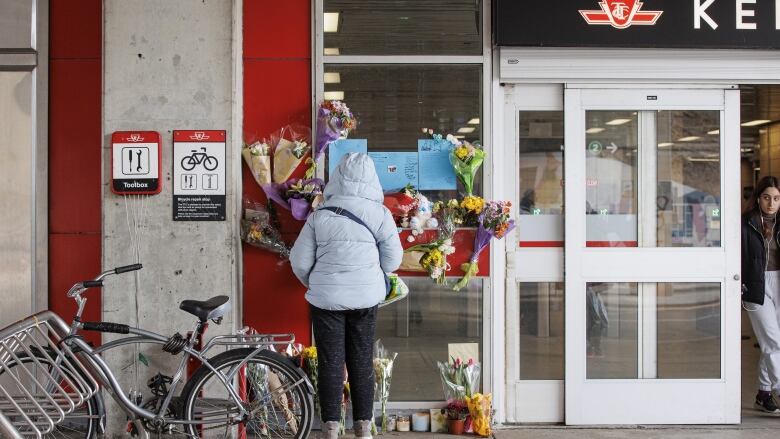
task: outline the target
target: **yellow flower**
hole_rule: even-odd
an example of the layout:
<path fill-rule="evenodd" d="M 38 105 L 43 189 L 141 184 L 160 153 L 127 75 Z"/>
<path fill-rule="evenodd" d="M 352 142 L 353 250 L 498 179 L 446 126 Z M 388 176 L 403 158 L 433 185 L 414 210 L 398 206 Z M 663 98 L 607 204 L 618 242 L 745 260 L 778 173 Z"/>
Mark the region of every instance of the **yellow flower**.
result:
<path fill-rule="evenodd" d="M 464 145 L 460 146 L 455 149 L 455 154 L 458 159 L 463 160 L 468 157 L 469 153 L 469 148 Z"/>
<path fill-rule="evenodd" d="M 450 199 L 448 203 L 447 202 L 447 207 L 451 208 L 455 208 L 458 207 L 458 201 L 455 199 Z"/>
<path fill-rule="evenodd" d="M 476 196 L 466 196 L 461 203 L 461 207 L 476 214 L 480 214 L 484 208 L 485 204 L 484 200 L 480 197 Z"/>
<path fill-rule="evenodd" d="M 442 266 L 444 262 L 444 257 L 441 251 L 437 249 L 434 249 L 429 251 L 421 258 L 420 263 L 424 268 L 428 269 L 429 267 L 433 267 Z"/>
<path fill-rule="evenodd" d="M 316 359 L 317 357 L 317 349 L 315 346 L 311 346 L 303 349 L 302 353 L 302 357 L 305 359 Z"/>

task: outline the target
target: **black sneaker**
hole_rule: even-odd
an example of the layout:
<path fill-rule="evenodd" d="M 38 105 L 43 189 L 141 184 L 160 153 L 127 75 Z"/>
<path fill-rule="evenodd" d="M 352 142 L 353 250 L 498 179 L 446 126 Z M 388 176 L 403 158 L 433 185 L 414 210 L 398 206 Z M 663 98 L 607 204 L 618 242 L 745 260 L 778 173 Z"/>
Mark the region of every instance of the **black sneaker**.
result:
<path fill-rule="evenodd" d="M 757 395 L 753 406 L 757 409 L 767 413 L 780 413 L 780 409 L 771 394 L 762 398 Z"/>

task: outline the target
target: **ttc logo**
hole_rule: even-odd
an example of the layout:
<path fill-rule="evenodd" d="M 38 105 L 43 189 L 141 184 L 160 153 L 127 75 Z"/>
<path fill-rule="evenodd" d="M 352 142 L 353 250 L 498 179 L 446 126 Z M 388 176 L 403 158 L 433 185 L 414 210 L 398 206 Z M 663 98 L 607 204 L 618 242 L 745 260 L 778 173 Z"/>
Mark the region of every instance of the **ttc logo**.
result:
<path fill-rule="evenodd" d="M 634 25 L 654 25 L 664 11 L 641 11 L 643 3 L 637 0 L 600 0 L 601 10 L 581 10 L 579 11 L 587 23 L 593 25 L 610 25 L 618 29 L 624 29 Z"/>

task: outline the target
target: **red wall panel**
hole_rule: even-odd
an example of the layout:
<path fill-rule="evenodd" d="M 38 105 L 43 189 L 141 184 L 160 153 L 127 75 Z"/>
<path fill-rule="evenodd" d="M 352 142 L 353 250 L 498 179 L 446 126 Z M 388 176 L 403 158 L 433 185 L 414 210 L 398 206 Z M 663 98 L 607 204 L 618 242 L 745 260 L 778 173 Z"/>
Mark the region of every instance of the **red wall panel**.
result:
<path fill-rule="evenodd" d="M 312 0 L 291 0 L 279 1 L 257 0 L 246 0 L 244 4 L 244 58 L 311 58 L 311 16 Z"/>
<path fill-rule="evenodd" d="M 102 50 L 102 0 L 50 0 L 50 59 L 79 58 L 100 59 Z"/>
<path fill-rule="evenodd" d="M 102 2 L 98 0 L 52 0 L 50 4 L 49 103 L 49 286 L 49 308 L 67 319 L 72 318 L 76 304 L 65 295 L 69 287 L 77 281 L 92 278 L 102 270 L 101 199 L 101 131 L 102 111 L 101 107 L 102 81 Z M 91 290 L 86 294 L 89 300 L 84 316 L 87 320 L 100 320 L 102 312 L 101 290 Z M 99 344 L 101 338 L 99 333 L 84 333 L 89 340 Z"/>
<path fill-rule="evenodd" d="M 101 91 L 100 87 L 101 73 L 100 60 L 93 60 L 52 60 L 50 64 L 49 153 L 49 173 L 50 177 L 49 194 L 50 233 L 68 233 L 101 232 Z"/>
<path fill-rule="evenodd" d="M 49 295 L 50 309 L 62 317 L 68 322 L 73 318 L 77 308 L 75 301 L 71 298 L 66 298 L 66 293 L 72 285 L 79 281 L 93 278 L 102 271 L 101 266 L 101 233 L 94 234 L 50 234 L 49 245 L 50 268 L 49 273 Z M 84 321 L 101 321 L 101 289 L 90 289 L 83 296 L 89 300 L 83 316 Z M 85 338 L 95 343 L 100 343 L 100 333 L 92 332 L 84 332 Z"/>
<path fill-rule="evenodd" d="M 248 141 L 264 138 L 285 125 L 300 124 L 311 126 L 312 111 L 310 34 L 311 4 L 310 0 L 293 0 L 282 2 L 273 2 L 252 0 L 244 2 L 244 139 Z M 265 251 L 244 245 L 243 250 L 243 314 L 244 323 L 262 332 L 293 332 L 300 343 L 310 344 L 310 323 L 308 306 L 304 298 L 305 290 L 292 273 L 288 262 L 283 262 L 276 256 Z M 295 239 L 303 223 L 295 220 L 283 209 L 278 209 L 283 236 L 289 244 Z M 266 203 L 266 198 L 248 171 L 243 170 L 243 193 L 245 198 Z"/>

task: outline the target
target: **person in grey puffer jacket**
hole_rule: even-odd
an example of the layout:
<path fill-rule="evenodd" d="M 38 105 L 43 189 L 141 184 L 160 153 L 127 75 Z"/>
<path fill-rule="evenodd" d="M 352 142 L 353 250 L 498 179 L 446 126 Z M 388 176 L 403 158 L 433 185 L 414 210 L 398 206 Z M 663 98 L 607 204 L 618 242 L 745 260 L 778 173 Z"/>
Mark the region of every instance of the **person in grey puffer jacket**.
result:
<path fill-rule="evenodd" d="M 310 304 L 314 336 L 318 352 L 319 378 L 319 393 L 323 426 L 329 438 L 337 438 L 344 379 L 343 370 L 346 362 L 352 398 L 355 435 L 359 438 L 370 438 L 370 421 L 373 415 L 373 350 L 377 306 L 386 296 L 384 273 L 398 270 L 404 253 L 392 214 L 383 205 L 384 195 L 372 160 L 367 154 L 349 152 L 330 176 L 324 191 L 324 207 L 337 207 L 347 210 L 362 220 L 371 230 L 347 217 L 328 210 L 317 210 L 310 215 L 291 251 L 290 260 L 295 275 L 308 289 L 305 298 Z"/>

